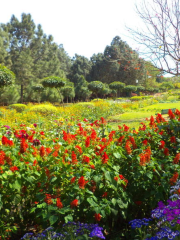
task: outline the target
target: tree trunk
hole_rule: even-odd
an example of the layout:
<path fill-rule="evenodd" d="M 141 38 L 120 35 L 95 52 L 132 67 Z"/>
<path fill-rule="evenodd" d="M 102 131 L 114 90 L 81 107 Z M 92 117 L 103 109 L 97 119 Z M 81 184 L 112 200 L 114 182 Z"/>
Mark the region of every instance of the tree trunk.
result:
<path fill-rule="evenodd" d="M 21 84 L 21 103 L 23 103 L 23 84 Z"/>

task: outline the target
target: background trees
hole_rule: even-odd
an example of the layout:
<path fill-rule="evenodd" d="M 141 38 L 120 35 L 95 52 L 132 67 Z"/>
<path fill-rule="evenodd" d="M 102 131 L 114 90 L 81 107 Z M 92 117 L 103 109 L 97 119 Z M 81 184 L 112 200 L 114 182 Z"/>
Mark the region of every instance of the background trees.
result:
<path fill-rule="evenodd" d="M 6 66 L 16 74 L 15 83 L 16 94 L 10 98 L 16 101 L 26 102 L 33 101 L 50 101 L 55 102 L 59 101 L 80 100 L 84 101 L 91 97 L 106 97 L 111 95 L 115 96 L 119 96 L 122 89 L 126 86 L 135 86 L 142 89 L 157 88 L 159 84 L 169 80 L 162 77 L 164 71 L 153 65 L 151 61 L 146 61 L 139 57 L 138 52 L 134 50 L 124 41 L 118 36 L 114 37 L 110 45 L 107 45 L 103 53 L 93 54 L 90 60 L 83 56 L 77 54 L 71 59 L 66 52 L 62 44 L 59 45 L 54 42 L 52 34 L 48 36 L 44 33 L 41 24 L 36 26 L 30 14 L 23 13 L 20 21 L 13 15 L 7 24 L 0 24 L 0 64 Z M 47 81 L 52 80 L 52 75 L 60 79 L 65 79 L 66 85 L 58 87 Z M 164 3 L 167 0 L 152 0 L 155 1 Z M 43 81 L 44 90 L 42 90 L 41 81 Z M 41 88 L 40 94 L 37 93 L 40 86 Z M 9 91 L 8 96 L 13 93 L 13 91 Z M 171 81 L 180 81 L 178 78 Z M 7 96 L 7 91 L 4 91 L 4 95 Z M 135 88 L 135 87 L 131 87 L 132 92 Z M 57 88 L 60 91 L 57 93 Z"/>

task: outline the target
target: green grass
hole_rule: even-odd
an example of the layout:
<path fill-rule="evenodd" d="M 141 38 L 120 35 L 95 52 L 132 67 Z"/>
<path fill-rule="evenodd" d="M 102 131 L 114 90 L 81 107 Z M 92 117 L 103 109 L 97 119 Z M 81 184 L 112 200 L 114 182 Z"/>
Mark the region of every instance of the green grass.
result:
<path fill-rule="evenodd" d="M 150 118 L 152 116 L 150 115 L 155 116 L 156 113 L 161 113 L 162 108 L 163 109 L 167 109 L 176 108 L 180 110 L 180 102 L 176 102 L 178 103 L 159 103 L 142 108 L 141 107 L 141 111 L 135 111 L 127 112 L 122 114 L 109 117 L 108 120 L 113 129 L 118 129 L 118 126 L 123 126 L 123 124 L 124 124 L 132 128 L 138 129 L 140 125 L 140 123 L 146 121 L 146 118 Z"/>
<path fill-rule="evenodd" d="M 168 109 L 175 108 L 180 109 L 180 102 L 175 102 L 177 103 L 159 103 L 149 106 L 142 108 L 145 110 L 155 110 L 157 113 L 157 111 L 161 112 L 162 109 Z"/>

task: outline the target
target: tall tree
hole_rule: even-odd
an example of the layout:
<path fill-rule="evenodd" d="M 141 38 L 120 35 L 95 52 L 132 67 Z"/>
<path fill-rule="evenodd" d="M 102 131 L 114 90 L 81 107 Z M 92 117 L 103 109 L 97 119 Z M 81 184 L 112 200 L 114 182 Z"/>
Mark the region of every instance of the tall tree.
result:
<path fill-rule="evenodd" d="M 155 66 L 166 73 L 170 73 L 174 75 L 180 75 L 180 47 L 180 36 L 180 1 L 178 0 L 143 0 L 136 5 L 137 14 L 142 20 L 144 24 L 143 30 L 135 30 L 128 28 L 129 31 L 134 40 L 142 46 L 144 46 L 141 52 L 146 59 L 151 61 L 153 64 Z"/>
<path fill-rule="evenodd" d="M 143 60 L 139 58 L 139 57 L 138 53 L 131 48 L 126 42 L 122 41 L 120 37 L 116 36 L 112 41 L 110 46 L 107 46 L 104 52 L 105 57 L 108 62 L 113 65 L 112 66 L 116 72 L 116 80 L 115 77 L 113 81 L 110 82 L 116 81 L 120 81 L 123 82 L 128 85 L 132 85 L 135 84 L 137 78 L 139 82 L 143 82 L 144 81 L 143 68 L 144 70 Z"/>
<path fill-rule="evenodd" d="M 92 63 L 91 65 L 91 61 L 86 58 L 86 57 L 75 54 L 75 56 L 72 60 L 72 65 L 70 70 L 70 74 L 68 75 L 68 79 L 70 79 L 70 81 L 74 82 L 75 85 L 77 80 L 77 75 L 81 76 L 81 75 L 85 77 L 86 81 L 87 79 L 87 78 L 91 69 Z"/>
<path fill-rule="evenodd" d="M 13 15 L 9 23 L 0 25 L 0 63 L 9 66 L 12 71 L 16 74 L 16 83 L 20 86 L 21 90 L 21 102 L 23 102 L 23 98 L 25 91 L 29 85 L 34 85 L 40 83 L 41 79 L 53 75 L 65 78 L 69 72 L 70 64 L 70 59 L 62 47 L 60 47 L 55 43 L 53 42 L 53 38 L 51 35 L 47 36 L 43 32 L 41 25 L 36 26 L 30 14 L 23 13 L 20 21 Z"/>

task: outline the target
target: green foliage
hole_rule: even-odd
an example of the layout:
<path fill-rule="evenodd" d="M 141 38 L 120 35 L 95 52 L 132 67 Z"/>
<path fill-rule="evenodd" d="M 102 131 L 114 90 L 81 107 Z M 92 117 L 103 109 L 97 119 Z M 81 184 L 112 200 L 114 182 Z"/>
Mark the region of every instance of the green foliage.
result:
<path fill-rule="evenodd" d="M 128 92 L 135 92 L 137 89 L 137 87 L 133 85 L 129 85 L 125 86 L 124 90 Z"/>
<path fill-rule="evenodd" d="M 52 76 L 44 78 L 42 82 L 41 82 L 43 86 L 43 87 L 47 88 L 45 87 L 54 88 L 60 88 L 64 86 L 65 86 L 66 82 L 66 80 L 56 76 Z"/>
<path fill-rule="evenodd" d="M 98 81 L 93 81 L 88 84 L 88 89 L 91 91 L 97 96 L 98 93 L 101 93 L 102 89 L 103 91 L 104 85 L 102 82 Z"/>
<path fill-rule="evenodd" d="M 139 101 L 143 99 L 143 97 L 141 96 L 133 96 L 135 97 L 131 97 L 130 100 L 135 101 Z"/>
<path fill-rule="evenodd" d="M 31 112 L 40 113 L 44 115 L 48 115 L 55 114 L 58 112 L 56 107 L 51 105 L 44 104 L 40 104 L 42 105 L 39 105 L 31 107 L 29 111 Z"/>
<path fill-rule="evenodd" d="M 26 110 L 27 110 L 27 106 L 24 104 L 13 104 L 9 105 L 9 107 L 10 109 L 14 109 L 18 112 L 20 113 Z"/>
<path fill-rule="evenodd" d="M 0 88 L 4 88 L 3 87 L 11 85 L 14 81 L 15 80 L 15 76 L 14 73 L 4 66 L 0 65 Z"/>

